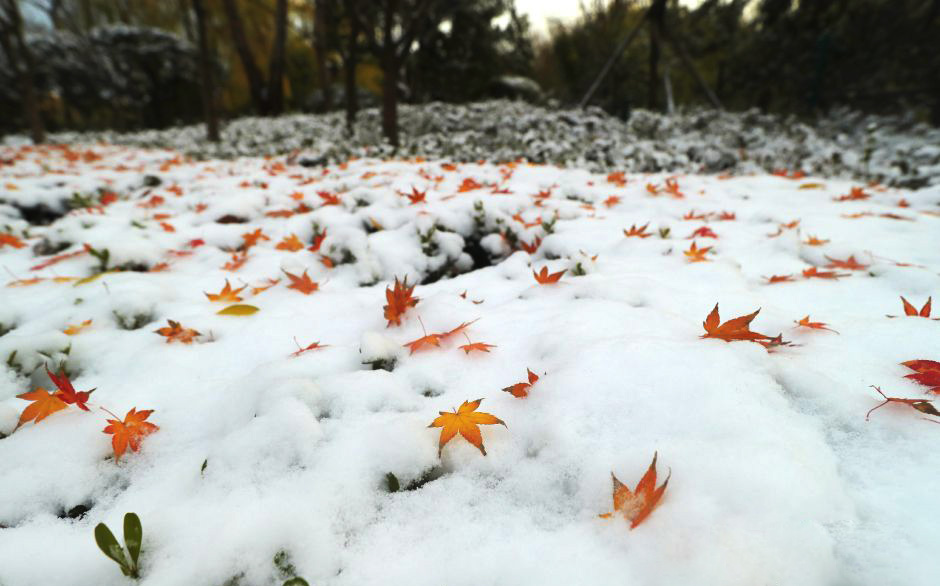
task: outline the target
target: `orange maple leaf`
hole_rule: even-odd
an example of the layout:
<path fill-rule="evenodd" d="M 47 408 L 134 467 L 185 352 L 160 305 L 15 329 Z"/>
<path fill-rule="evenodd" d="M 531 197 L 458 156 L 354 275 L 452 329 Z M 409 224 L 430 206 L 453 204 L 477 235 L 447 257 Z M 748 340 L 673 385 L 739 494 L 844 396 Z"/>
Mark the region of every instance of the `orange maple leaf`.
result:
<path fill-rule="evenodd" d="M 849 194 L 834 198 L 834 201 L 840 202 L 849 201 L 865 200 L 871 197 L 870 194 L 866 193 L 863 188 L 859 187 L 852 187 Z"/>
<path fill-rule="evenodd" d="M 85 320 L 79 324 L 72 325 L 68 325 L 63 331 L 66 335 L 75 335 L 79 333 L 88 327 L 92 324 L 92 319 L 87 319 L 89 320 Z"/>
<path fill-rule="evenodd" d="M 613 195 L 605 199 L 603 202 L 604 205 L 609 208 L 620 203 L 621 199 L 620 197 Z"/>
<path fill-rule="evenodd" d="M 387 287 L 386 292 L 387 304 L 383 306 L 385 320 L 388 320 L 387 327 L 394 325 L 401 325 L 401 316 L 410 308 L 416 306 L 420 299 L 412 296 L 415 285 L 408 287 L 407 275 L 402 282 L 395 278 L 394 289 Z"/>
<path fill-rule="evenodd" d="M 480 319 L 478 318 L 468 322 L 463 322 L 459 325 L 451 330 L 438 334 L 439 337 L 442 341 L 460 333 L 463 333 L 465 329 Z"/>
<path fill-rule="evenodd" d="M 19 238 L 12 234 L 8 233 L 0 233 L 0 249 L 6 246 L 11 246 L 18 249 L 23 248 L 27 245 L 19 239 Z"/>
<path fill-rule="evenodd" d="M 940 413 L 931 404 L 932 400 L 916 399 L 889 397 L 884 394 L 878 386 L 871 385 L 884 399 L 884 401 L 869 411 L 866 415 L 866 421 L 868 421 L 872 412 L 889 403 L 899 403 L 907 405 L 915 409 L 919 412 L 940 417 Z M 934 422 L 940 423 L 939 420 Z"/>
<path fill-rule="evenodd" d="M 819 271 L 817 267 L 811 267 L 802 271 L 803 278 L 816 278 L 837 280 L 840 277 L 851 276 L 845 273 L 840 273 L 833 271 Z"/>
<path fill-rule="evenodd" d="M 152 414 L 153 410 L 136 411 L 136 407 L 127 412 L 122 422 L 115 414 L 108 411 L 115 419 L 107 419 L 109 425 L 104 428 L 103 433 L 112 434 L 112 445 L 116 462 L 124 454 L 129 446 L 132 451 L 137 452 L 144 437 L 158 430 L 158 426 L 145 420 Z"/>
<path fill-rule="evenodd" d="M 818 246 L 823 245 L 831 241 L 827 239 L 819 239 L 814 235 L 810 235 L 804 243 L 810 246 Z"/>
<path fill-rule="evenodd" d="M 283 271 L 288 278 L 290 279 L 291 283 L 287 288 L 297 290 L 306 295 L 308 295 L 318 290 L 319 286 L 316 282 L 312 281 L 307 274 L 306 268 L 301 276 L 294 275 L 286 271 Z"/>
<path fill-rule="evenodd" d="M 709 260 L 705 256 L 713 247 L 704 247 L 700 249 L 697 247 L 695 239 L 688 250 L 682 252 L 688 258 L 689 262 L 706 262 Z"/>
<path fill-rule="evenodd" d="M 931 314 L 932 297 L 928 297 L 927 301 L 919 311 L 902 296 L 901 298 L 904 310 L 906 316 L 916 316 L 929 318 Z"/>
<path fill-rule="evenodd" d="M 16 397 L 33 402 L 26 407 L 20 416 L 17 428 L 29 421 L 33 421 L 37 423 L 53 413 L 66 408 L 68 404 L 59 397 L 59 393 L 51 393 L 41 388 L 32 391 L 18 395 Z"/>
<path fill-rule="evenodd" d="M 286 250 L 292 252 L 298 251 L 306 247 L 294 233 L 293 233 L 288 236 L 284 237 L 283 240 L 278 243 L 275 248 L 278 250 Z"/>
<path fill-rule="evenodd" d="M 493 348 L 497 346 L 481 342 L 472 343 L 468 336 L 464 333 L 465 339 L 466 337 L 468 343 L 464 345 L 459 346 L 458 348 L 464 350 L 466 355 L 473 351 L 477 351 L 489 353 L 490 352 L 489 348 Z"/>
<path fill-rule="evenodd" d="M 521 240 L 519 241 L 519 245 L 526 253 L 530 254 L 534 254 L 538 249 L 542 241 L 541 237 L 536 237 L 532 244 L 529 244 Z"/>
<path fill-rule="evenodd" d="M 925 386 L 931 387 L 928 391 L 936 394 L 940 394 L 940 362 L 922 359 L 905 361 L 901 364 L 916 372 L 905 376 L 907 378 Z"/>
<path fill-rule="evenodd" d="M 295 343 L 299 349 L 291 354 L 291 356 L 296 357 L 306 352 L 320 349 L 328 347 L 330 345 L 321 345 L 318 340 L 314 342 L 305 347 L 301 347 L 299 343 L 295 337 L 294 339 Z"/>
<path fill-rule="evenodd" d="M 537 273 L 533 270 L 534 279 L 541 285 L 545 285 L 557 283 L 566 270 L 564 270 L 554 273 L 549 274 L 548 271 L 547 266 L 543 266 L 540 272 Z"/>
<path fill-rule="evenodd" d="M 408 198 L 411 205 L 415 205 L 421 203 L 426 203 L 426 198 L 427 190 L 423 191 L 420 191 L 412 185 L 412 192 L 409 194 L 403 194 Z"/>
<path fill-rule="evenodd" d="M 649 225 L 649 222 L 646 223 L 638 228 L 635 224 L 632 224 L 629 230 L 623 230 L 625 237 L 634 237 L 645 238 L 649 237 L 653 235 L 652 233 L 647 233 L 646 230 Z"/>
<path fill-rule="evenodd" d="M 242 266 L 243 266 L 247 259 L 247 253 L 243 251 L 239 253 L 233 253 L 231 256 L 231 260 L 227 262 L 221 267 L 223 270 L 234 271 L 238 270 Z"/>
<path fill-rule="evenodd" d="M 615 514 L 619 514 L 631 523 L 630 528 L 634 528 L 641 524 L 652 512 L 660 501 L 666 489 L 671 476 L 671 471 L 661 486 L 656 487 L 657 476 L 656 467 L 658 453 L 654 453 L 654 457 L 649 467 L 633 491 L 617 479 L 612 471 L 611 475 L 613 486 L 613 512 L 598 515 L 602 518 L 611 518 Z"/>
<path fill-rule="evenodd" d="M 527 368 L 528 382 L 521 382 L 502 389 L 504 392 L 508 392 L 517 398 L 524 398 L 528 396 L 528 391 L 532 386 L 536 382 L 539 380 L 539 376 L 534 373 L 529 369 Z"/>
<path fill-rule="evenodd" d="M 839 333 L 838 332 L 828 327 L 826 323 L 820 322 L 811 322 L 808 315 L 798 321 L 794 321 L 797 325 L 797 327 L 803 327 L 813 329 L 827 330 L 832 332 Z"/>
<path fill-rule="evenodd" d="M 247 287 L 243 286 L 237 289 L 233 290 L 226 278 L 224 287 L 216 294 L 211 294 L 204 291 L 204 295 L 212 302 L 220 302 L 233 303 L 243 300 L 238 294 Z"/>
<path fill-rule="evenodd" d="M 784 282 L 793 282 L 794 280 L 793 276 L 788 274 L 789 275 L 773 275 L 769 277 L 762 277 L 768 281 L 767 285 L 768 284 L 772 284 Z"/>
<path fill-rule="evenodd" d="M 607 174 L 606 180 L 610 183 L 615 184 L 620 187 L 624 187 L 627 183 L 624 171 L 618 171 Z"/>
<path fill-rule="evenodd" d="M 865 270 L 869 265 L 858 263 L 853 254 L 850 257 L 844 260 L 835 259 L 828 256 L 824 257 L 831 262 L 826 266 L 826 268 L 836 268 L 852 270 Z"/>
<path fill-rule="evenodd" d="M 190 328 L 185 328 L 178 322 L 168 319 L 168 327 L 160 328 L 154 332 L 166 337 L 166 343 L 170 343 L 176 341 L 188 344 L 192 342 L 197 336 L 201 335 L 200 332 Z"/>
<path fill-rule="evenodd" d="M 475 411 L 480 406 L 482 398 L 471 402 L 466 401 L 462 403 L 460 407 L 452 412 L 439 412 L 439 416 L 427 427 L 431 428 L 438 427 L 442 428 L 439 441 L 439 458 L 444 446 L 459 433 L 465 439 L 480 450 L 482 454 L 486 454 L 479 425 L 496 424 L 506 425 L 503 421 L 491 414 Z"/>
<path fill-rule="evenodd" d="M 260 227 L 252 232 L 249 232 L 242 235 L 243 243 L 239 250 L 247 252 L 247 250 L 256 245 L 262 240 L 267 241 L 271 240 L 268 236 L 264 235 Z"/>
<path fill-rule="evenodd" d="M 732 319 L 720 324 L 720 316 L 717 302 L 715 307 L 709 314 L 703 324 L 706 334 L 702 335 L 701 338 L 714 338 L 721 339 L 727 342 L 738 341 L 754 341 L 770 339 L 770 337 L 756 332 L 750 331 L 749 326 L 752 320 L 756 317 L 760 310 L 759 309 L 752 313 Z"/>
<path fill-rule="evenodd" d="M 462 182 L 458 188 L 458 192 L 462 193 L 482 188 L 484 186 L 471 178 L 465 178 Z"/>
<path fill-rule="evenodd" d="M 318 191 L 317 195 L 321 198 L 323 206 L 334 205 L 340 205 L 341 201 L 339 197 L 336 195 L 326 191 Z"/>

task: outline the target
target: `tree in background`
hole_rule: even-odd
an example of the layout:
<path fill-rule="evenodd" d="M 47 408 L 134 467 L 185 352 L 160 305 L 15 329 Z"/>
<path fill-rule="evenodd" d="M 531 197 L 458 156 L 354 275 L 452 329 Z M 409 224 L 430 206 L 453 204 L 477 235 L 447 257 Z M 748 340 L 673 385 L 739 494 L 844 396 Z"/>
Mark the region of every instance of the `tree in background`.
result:
<path fill-rule="evenodd" d="M 32 53 L 24 39 L 23 20 L 16 0 L 0 0 L 0 42 L 8 68 L 12 71 L 18 83 L 22 108 L 29 125 L 32 141 L 37 144 L 44 142 L 45 138 L 44 126 L 39 112 L 38 97 L 35 88 L 35 64 Z"/>
<path fill-rule="evenodd" d="M 249 89 L 255 112 L 261 115 L 280 114 L 284 109 L 284 98 L 283 83 L 287 34 L 288 0 L 275 0 L 274 15 L 274 38 L 272 44 L 266 81 L 255 59 L 254 54 L 248 40 L 238 3 L 234 0 L 223 0 L 223 5 L 234 45 L 249 85 Z"/>
<path fill-rule="evenodd" d="M 200 88 L 206 122 L 208 141 L 219 142 L 219 132 L 218 117 L 215 102 L 215 91 L 213 79 L 213 68 L 209 45 L 207 26 L 207 15 L 204 0 L 191 0 L 196 23 L 196 34 L 198 41 L 199 54 Z"/>

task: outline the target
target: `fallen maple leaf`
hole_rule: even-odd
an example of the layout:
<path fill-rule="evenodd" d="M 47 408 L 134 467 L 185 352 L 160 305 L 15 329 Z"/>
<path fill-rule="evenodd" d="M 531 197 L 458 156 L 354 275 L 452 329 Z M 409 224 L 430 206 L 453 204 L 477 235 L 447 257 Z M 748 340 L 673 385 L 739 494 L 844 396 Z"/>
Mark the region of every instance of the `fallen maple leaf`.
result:
<path fill-rule="evenodd" d="M 930 360 L 920 359 L 903 362 L 901 364 L 916 372 L 913 374 L 905 375 L 905 377 L 925 386 L 931 387 L 928 391 L 936 394 L 940 394 L 940 362 Z"/>
<path fill-rule="evenodd" d="M 462 333 L 468 327 L 472 324 L 476 322 L 479 318 L 478 318 L 468 322 L 463 322 L 458 326 L 449 331 L 438 334 L 438 335 L 441 340 L 445 340 L 457 334 Z"/>
<path fill-rule="evenodd" d="M 200 332 L 190 328 L 185 328 L 178 322 L 168 319 L 168 327 L 160 328 L 154 332 L 166 337 L 166 343 L 170 343 L 176 341 L 188 344 L 192 342 L 197 336 L 201 335 Z"/>
<path fill-rule="evenodd" d="M 262 240 L 269 241 L 269 237 L 263 234 L 263 233 L 260 227 L 252 232 L 249 232 L 242 235 L 243 243 L 239 250 L 247 252 L 247 250 L 256 245 Z"/>
<path fill-rule="evenodd" d="M 500 424 L 507 426 L 503 421 L 491 414 L 476 411 L 483 399 L 479 399 L 471 402 L 466 401 L 457 409 L 453 412 L 439 412 L 439 416 L 428 426 L 431 428 L 438 427 L 442 428 L 439 441 L 439 458 L 444 446 L 458 433 L 473 445 L 479 449 L 485 457 L 486 452 L 478 425 L 493 424 Z"/>
<path fill-rule="evenodd" d="M 612 195 L 607 198 L 602 202 L 605 206 L 609 208 L 620 203 L 622 199 L 618 196 Z"/>
<path fill-rule="evenodd" d="M 827 330 L 832 332 L 839 333 L 838 332 L 828 327 L 826 323 L 820 322 L 813 322 L 809 321 L 809 317 L 808 315 L 798 321 L 794 321 L 797 325 L 797 327 L 803 327 L 813 329 Z"/>
<path fill-rule="evenodd" d="M 682 252 L 688 258 L 689 262 L 707 262 L 708 260 L 705 256 L 713 247 L 706 247 L 699 249 L 694 239 L 693 242 L 688 250 Z"/>
<path fill-rule="evenodd" d="M 318 252 L 323 242 L 327 236 L 327 230 L 325 229 L 321 232 L 315 233 L 312 244 L 308 249 L 312 252 Z"/>
<path fill-rule="evenodd" d="M 865 200 L 870 198 L 870 194 L 866 193 L 863 188 L 859 187 L 852 187 L 849 194 L 834 198 L 834 201 L 840 202 L 849 201 Z"/>
<path fill-rule="evenodd" d="M 395 278 L 394 289 L 390 287 L 386 287 L 386 294 L 387 304 L 383 306 L 385 320 L 388 320 L 387 327 L 394 325 L 401 325 L 401 316 L 410 308 L 416 306 L 420 299 L 412 296 L 415 285 L 408 287 L 407 275 L 402 282 Z"/>
<path fill-rule="evenodd" d="M 337 195 L 324 191 L 318 191 L 317 195 L 321 198 L 323 206 L 334 205 L 340 205 L 341 201 Z"/>
<path fill-rule="evenodd" d="M 792 275 L 773 275 L 769 277 L 762 277 L 768 281 L 767 285 L 768 284 L 774 284 L 784 282 L 792 282 L 795 280 Z"/>
<path fill-rule="evenodd" d="M 224 287 L 216 294 L 211 294 L 204 291 L 204 295 L 212 302 L 220 302 L 233 303 L 241 301 L 243 299 L 238 294 L 247 287 L 243 286 L 237 289 L 233 290 L 226 278 Z"/>
<path fill-rule="evenodd" d="M 652 233 L 647 233 L 646 230 L 649 225 L 649 221 L 647 223 L 639 227 L 634 224 L 632 224 L 629 230 L 623 230 L 625 237 L 634 237 L 645 238 L 649 237 L 653 235 Z"/>
<path fill-rule="evenodd" d="M 619 514 L 632 523 L 629 528 L 633 529 L 643 522 L 652 512 L 660 501 L 666 489 L 671 476 L 671 471 L 661 486 L 656 487 L 657 476 L 656 467 L 658 453 L 654 453 L 654 457 L 649 467 L 633 491 L 617 479 L 612 471 L 611 475 L 613 486 L 613 512 L 598 515 L 602 518 L 611 518 L 615 514 Z"/>
<path fill-rule="evenodd" d="M 848 259 L 842 260 L 836 259 L 826 256 L 825 258 L 830 261 L 830 264 L 826 265 L 826 268 L 837 268 L 852 270 L 865 270 L 869 265 L 858 263 L 852 254 Z"/>
<path fill-rule="evenodd" d="M 90 395 L 95 389 L 80 392 L 76 392 L 64 369 L 60 369 L 58 376 L 51 371 L 46 367 L 47 374 L 58 390 L 54 395 L 67 404 L 75 404 L 80 410 L 89 411 L 86 404 L 90 397 Z"/>
<path fill-rule="evenodd" d="M 283 271 L 290 280 L 291 282 L 287 289 L 294 289 L 299 291 L 306 295 L 308 295 L 318 290 L 319 286 L 316 282 L 312 281 L 307 274 L 306 268 L 301 276 L 294 275 L 286 271 Z"/>
<path fill-rule="evenodd" d="M 810 235 L 804 243 L 810 246 L 818 246 L 823 245 L 831 241 L 827 239 L 819 239 L 814 235 Z"/>
<path fill-rule="evenodd" d="M 529 244 L 521 240 L 519 241 L 519 245 L 526 253 L 530 254 L 534 254 L 538 249 L 542 241 L 541 237 L 536 237 L 532 244 Z"/>
<path fill-rule="evenodd" d="M 278 250 L 286 250 L 292 252 L 299 251 L 305 247 L 299 238 L 293 232 L 290 235 L 283 238 L 282 241 L 277 244 L 275 248 Z"/>
<path fill-rule="evenodd" d="M 489 348 L 493 348 L 497 346 L 481 342 L 472 343 L 468 335 L 464 334 L 465 338 L 466 338 L 468 343 L 464 345 L 459 346 L 458 348 L 464 350 L 466 355 L 473 351 L 477 351 L 489 353 Z"/>
<path fill-rule="evenodd" d="M 231 260 L 223 265 L 222 269 L 230 271 L 236 271 L 246 262 L 247 258 L 247 252 L 243 251 L 239 253 L 233 253 L 231 256 Z"/>
<path fill-rule="evenodd" d="M 53 413 L 66 408 L 68 404 L 60 398 L 58 393 L 51 393 L 41 388 L 32 391 L 18 395 L 16 397 L 33 402 L 26 407 L 20 416 L 17 428 L 29 421 L 33 421 L 37 423 Z"/>
<path fill-rule="evenodd" d="M 889 397 L 884 394 L 878 386 L 871 385 L 885 400 L 881 403 L 872 409 L 866 414 L 866 421 L 868 421 L 872 412 L 889 403 L 893 402 L 908 405 L 920 412 L 930 415 L 934 415 L 940 417 L 940 412 L 933 407 L 930 400 Z"/>
<path fill-rule="evenodd" d="M 299 349 L 291 354 L 291 356 L 296 357 L 306 352 L 320 349 L 328 347 L 328 345 L 323 345 L 319 344 L 319 340 L 314 342 L 305 347 L 301 347 L 299 343 L 295 337 L 294 339 L 295 343 Z"/>
<path fill-rule="evenodd" d="M 69 325 L 62 331 L 67 335 L 75 335 L 79 333 L 83 330 L 88 327 L 92 324 L 92 319 L 87 319 L 89 320 L 85 320 L 79 324 L 73 325 Z"/>
<path fill-rule="evenodd" d="M 919 311 L 902 296 L 901 298 L 904 310 L 906 316 L 916 316 L 929 318 L 931 314 L 931 309 L 932 297 L 928 297 L 927 301 Z"/>
<path fill-rule="evenodd" d="M 133 407 L 125 416 L 123 422 L 114 414 L 108 411 L 116 419 L 107 419 L 109 425 L 104 428 L 103 433 L 112 434 L 112 445 L 116 462 L 124 454 L 129 446 L 132 451 L 137 452 L 144 437 L 158 430 L 158 426 L 145 420 L 152 414 L 153 410 L 136 411 Z"/>
<path fill-rule="evenodd" d="M 837 280 L 840 277 L 851 276 L 845 273 L 840 273 L 833 271 L 819 271 L 817 267 L 811 267 L 802 271 L 803 278 L 816 278 Z"/>
<path fill-rule="evenodd" d="M 8 233 L 0 233 L 0 249 L 6 246 L 11 246 L 18 249 L 23 248 L 27 245 L 19 239 L 19 238 L 12 234 Z"/>
<path fill-rule="evenodd" d="M 708 226 L 702 226 L 691 233 L 686 239 L 693 239 L 697 237 L 710 238 L 718 239 L 718 235 L 711 230 Z"/>
<path fill-rule="evenodd" d="M 703 324 L 706 334 L 702 335 L 701 338 L 714 338 L 721 339 L 727 342 L 738 341 L 754 341 L 770 339 L 770 337 L 762 334 L 750 331 L 749 326 L 751 322 L 759 313 L 760 309 L 750 314 L 742 316 L 732 319 L 720 324 L 720 316 L 717 302 L 715 307 L 709 314 Z"/>
<path fill-rule="evenodd" d="M 548 271 L 547 266 L 543 266 L 540 272 L 537 273 L 533 270 L 534 279 L 541 285 L 545 285 L 557 283 L 566 270 L 564 270 L 554 273 L 549 274 Z"/>
<path fill-rule="evenodd" d="M 482 188 L 484 186 L 471 178 L 465 178 L 462 182 L 458 188 L 458 192 L 462 193 Z"/>
<path fill-rule="evenodd" d="M 517 398 L 524 398 L 528 396 L 528 391 L 532 386 L 532 385 L 539 380 L 539 376 L 534 373 L 529 369 L 527 368 L 528 382 L 521 382 L 502 389 L 504 392 L 508 392 Z"/>

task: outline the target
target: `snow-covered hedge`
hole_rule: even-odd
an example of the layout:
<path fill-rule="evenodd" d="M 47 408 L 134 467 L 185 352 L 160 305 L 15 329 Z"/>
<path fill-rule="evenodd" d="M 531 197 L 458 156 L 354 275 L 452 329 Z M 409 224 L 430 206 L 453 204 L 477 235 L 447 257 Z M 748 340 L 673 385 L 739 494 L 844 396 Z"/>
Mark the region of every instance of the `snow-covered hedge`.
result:
<path fill-rule="evenodd" d="M 396 155 L 416 155 L 461 161 L 525 159 L 534 162 L 584 167 L 594 171 L 742 173 L 785 169 L 803 171 L 809 174 L 867 180 L 913 188 L 940 183 L 940 131 L 904 116 L 881 117 L 838 111 L 811 124 L 754 111 L 736 113 L 701 110 L 683 112 L 670 116 L 637 109 L 627 122 L 610 116 L 598 109 L 576 110 L 547 109 L 520 102 L 491 101 L 464 105 L 442 104 L 406 105 L 401 108 L 402 147 Z M 230 157 L 280 154 L 301 150 L 299 159 L 321 164 L 342 161 L 352 156 L 389 156 L 393 151 L 382 142 L 379 110 L 372 109 L 361 112 L 354 137 L 345 136 L 343 113 L 238 119 L 226 126 L 221 144 L 206 143 L 202 125 L 132 133 L 59 133 L 52 140 L 69 143 L 107 142 L 127 145 L 170 147 L 200 157 Z"/>

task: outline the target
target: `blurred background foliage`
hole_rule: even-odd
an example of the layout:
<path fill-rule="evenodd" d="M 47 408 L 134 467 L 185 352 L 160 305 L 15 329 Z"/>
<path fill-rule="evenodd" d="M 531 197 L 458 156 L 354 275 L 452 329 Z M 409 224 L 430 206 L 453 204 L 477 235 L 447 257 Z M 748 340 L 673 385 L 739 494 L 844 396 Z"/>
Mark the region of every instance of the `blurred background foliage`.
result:
<path fill-rule="evenodd" d="M 624 53 L 618 56 L 589 103 L 623 118 L 638 106 L 658 110 L 709 103 L 706 94 L 673 48 L 655 41 L 646 18 L 651 0 L 583 0 L 581 16 L 570 22 L 553 22 L 546 37 L 533 35 L 526 17 L 519 14 L 511 0 L 0 0 L 0 132 L 21 131 L 38 124 L 47 129 L 157 128 L 198 121 L 210 112 L 225 119 L 250 114 L 272 115 L 290 111 L 319 112 L 343 108 L 354 118 L 357 108 L 382 105 L 384 116 L 393 116 L 397 102 L 467 102 L 499 96 L 561 106 L 577 105 L 617 47 L 633 27 L 643 27 Z M 724 107 L 810 116 L 840 105 L 878 114 L 913 110 L 920 118 L 940 125 L 940 0 L 666 0 L 662 27 L 682 45 L 700 76 Z M 208 69 L 200 70 L 198 4 L 202 7 Z"/>

